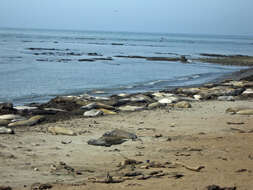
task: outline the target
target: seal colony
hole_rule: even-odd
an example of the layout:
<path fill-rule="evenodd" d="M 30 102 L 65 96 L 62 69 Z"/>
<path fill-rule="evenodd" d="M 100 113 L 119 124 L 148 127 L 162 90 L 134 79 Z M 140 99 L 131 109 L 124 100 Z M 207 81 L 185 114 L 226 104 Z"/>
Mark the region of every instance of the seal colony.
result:
<path fill-rule="evenodd" d="M 0 180 L 0 189 L 25 189 L 29 187 L 33 189 L 118 189 L 119 187 L 141 189 L 153 188 L 166 189 L 170 187 L 176 189 L 247 189 L 253 187 L 252 178 L 252 166 L 253 154 L 252 149 L 253 135 L 253 92 L 252 67 L 225 77 L 218 81 L 200 86 L 176 88 L 169 90 L 131 94 L 119 94 L 106 97 L 85 95 L 73 96 L 59 96 L 43 104 L 34 103 L 23 106 L 14 106 L 10 102 L 0 103 L 0 165 L 1 169 Z M 217 57 L 221 59 L 227 59 L 227 56 Z M 213 55 L 202 55 L 212 57 Z"/>
<path fill-rule="evenodd" d="M 238 100 L 245 100 L 250 99 L 253 95 L 253 82 L 247 79 L 245 75 L 241 80 L 237 81 L 227 79 L 221 82 L 205 84 L 200 87 L 186 87 L 169 90 L 164 90 L 157 92 L 149 92 L 133 94 L 118 94 L 107 97 L 95 96 L 91 96 L 87 94 L 76 96 L 59 96 L 45 103 L 40 104 L 34 103 L 24 106 L 15 106 L 11 103 L 0 103 L 0 125 L 7 127 L 32 126 L 41 123 L 53 122 L 61 120 L 66 120 L 74 118 L 96 117 L 110 115 L 115 115 L 121 112 L 133 112 L 143 110 L 147 110 L 159 108 L 191 108 L 191 102 L 209 100 L 233 101 Z M 246 71 L 250 73 L 251 69 Z M 242 71 L 242 77 L 245 72 Z"/>

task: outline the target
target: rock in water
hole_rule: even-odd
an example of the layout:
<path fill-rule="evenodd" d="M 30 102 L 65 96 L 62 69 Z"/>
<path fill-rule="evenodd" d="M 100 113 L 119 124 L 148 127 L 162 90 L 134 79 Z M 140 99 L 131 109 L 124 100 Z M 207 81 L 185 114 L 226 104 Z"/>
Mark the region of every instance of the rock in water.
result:
<path fill-rule="evenodd" d="M 186 63 L 188 61 L 187 58 L 183 55 L 181 56 L 180 57 L 180 61 L 184 63 Z"/>
<path fill-rule="evenodd" d="M 88 144 L 91 145 L 100 146 L 104 146 L 109 147 L 113 145 L 121 144 L 129 139 L 135 140 L 138 137 L 134 134 L 120 129 L 115 129 L 115 130 L 104 133 L 103 136 L 97 139 L 92 139 L 88 141 Z"/>
<path fill-rule="evenodd" d="M 67 135 L 72 136 L 77 135 L 71 130 L 66 128 L 58 127 L 49 127 L 48 130 L 48 132 L 52 133 L 54 135 Z"/>
<path fill-rule="evenodd" d="M 99 110 L 93 109 L 92 110 L 84 112 L 84 116 L 87 117 L 95 117 L 103 115 L 103 112 Z"/>
<path fill-rule="evenodd" d="M 27 120 L 18 121 L 13 123 L 8 124 L 9 127 L 13 127 L 26 126 L 32 126 L 44 120 L 46 118 L 43 116 L 41 116 L 37 115 L 39 116 L 34 116 Z"/>
<path fill-rule="evenodd" d="M 11 129 L 3 127 L 0 127 L 0 134 L 14 134 L 14 131 Z"/>

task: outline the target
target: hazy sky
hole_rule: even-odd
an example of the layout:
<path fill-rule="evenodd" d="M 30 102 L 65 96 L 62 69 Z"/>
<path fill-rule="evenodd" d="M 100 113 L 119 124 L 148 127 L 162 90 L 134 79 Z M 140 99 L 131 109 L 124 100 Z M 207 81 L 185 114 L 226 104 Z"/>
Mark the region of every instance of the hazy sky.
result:
<path fill-rule="evenodd" d="M 198 33 L 221 34 L 253 34 L 253 0 L 0 0 L 0 27 L 34 28 L 57 29 L 86 30 L 95 30 L 153 32 L 180 33 Z"/>

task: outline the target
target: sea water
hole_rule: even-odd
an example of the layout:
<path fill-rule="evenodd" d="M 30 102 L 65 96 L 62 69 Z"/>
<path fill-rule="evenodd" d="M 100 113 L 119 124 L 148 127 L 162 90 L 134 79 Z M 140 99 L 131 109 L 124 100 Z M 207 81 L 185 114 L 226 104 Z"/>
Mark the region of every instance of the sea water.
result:
<path fill-rule="evenodd" d="M 85 94 L 83 93 L 94 94 L 96 90 L 102 92 L 102 95 L 107 95 L 121 93 L 132 93 L 159 90 L 179 86 L 184 86 L 204 83 L 212 80 L 222 75 L 241 69 L 241 67 L 221 66 L 221 65 L 202 63 L 193 61 L 187 64 L 179 62 L 155 61 L 149 61 L 145 59 L 133 59 L 116 56 L 138 56 L 161 57 L 177 57 L 184 54 L 188 59 L 199 57 L 201 53 L 232 54 L 253 55 L 253 37 L 247 36 L 206 35 L 142 33 L 118 32 L 78 31 L 11 29 L 0 29 L 0 102 L 10 101 L 16 104 L 22 104 L 34 102 L 44 102 L 56 96 L 60 95 Z M 103 60 L 88 61 L 95 58 L 107 58 Z M 83 59 L 89 59 L 87 60 L 79 61 Z"/>

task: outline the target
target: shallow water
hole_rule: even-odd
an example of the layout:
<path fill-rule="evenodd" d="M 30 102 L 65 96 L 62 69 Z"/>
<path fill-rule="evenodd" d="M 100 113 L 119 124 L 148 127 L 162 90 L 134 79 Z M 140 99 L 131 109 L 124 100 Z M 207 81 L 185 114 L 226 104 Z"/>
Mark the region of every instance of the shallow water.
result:
<path fill-rule="evenodd" d="M 253 55 L 253 38 L 248 36 L 227 36 L 172 34 L 156 34 L 117 32 L 67 31 L 41 30 L 5 29 L 0 29 L 0 101 L 10 101 L 16 104 L 23 104 L 33 102 L 42 102 L 59 95 L 91 93 L 95 90 L 104 91 L 105 95 L 113 94 L 123 92 L 130 93 L 157 90 L 177 86 L 200 84 L 214 79 L 226 73 L 232 72 L 241 68 L 237 67 L 222 66 L 211 64 L 193 62 L 189 64 L 185 64 L 178 62 L 154 61 L 148 61 L 144 59 L 138 59 L 118 58 L 114 56 L 121 55 L 155 56 L 174 57 L 180 55 L 186 55 L 189 59 L 197 56 L 201 53 L 212 53 Z M 81 59 L 108 58 L 109 56 L 113 60 L 97 60 L 92 62 L 82 61 L 78 61 Z M 88 53 L 98 53 L 96 55 Z"/>

